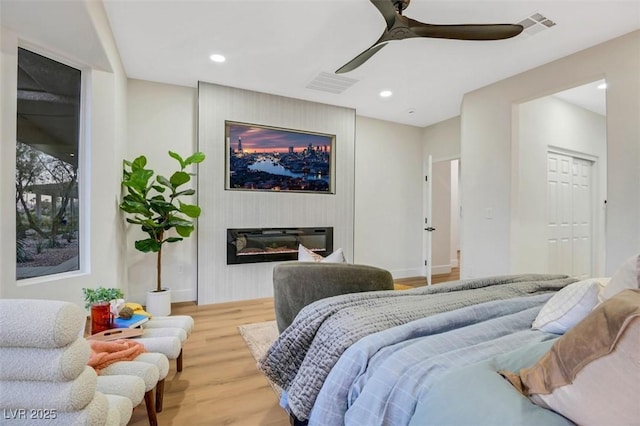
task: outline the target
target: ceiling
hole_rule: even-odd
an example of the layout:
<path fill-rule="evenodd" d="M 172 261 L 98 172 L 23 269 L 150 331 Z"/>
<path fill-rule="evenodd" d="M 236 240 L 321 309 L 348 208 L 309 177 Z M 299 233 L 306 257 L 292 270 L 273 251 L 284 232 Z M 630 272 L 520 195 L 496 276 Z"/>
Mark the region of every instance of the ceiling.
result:
<path fill-rule="evenodd" d="M 561 99 L 603 116 L 606 115 L 606 90 L 606 80 L 600 80 L 556 93 L 553 96 Z"/>
<path fill-rule="evenodd" d="M 433 23 L 506 23 L 517 22 L 535 13 L 542 13 L 558 25 L 531 36 L 524 34 L 511 40 L 483 42 L 425 39 L 410 39 L 391 43 L 354 71 L 340 75 L 358 81 L 340 94 L 306 88 L 322 72 L 330 74 L 374 43 L 383 31 L 385 21 L 369 0 L 199 1 L 139 1 L 105 0 L 104 5 L 128 76 L 132 78 L 190 86 L 202 81 L 353 108 L 361 115 L 417 126 L 425 126 L 458 115 L 463 94 L 486 85 L 640 28 L 640 1 L 503 1 L 413 0 L 403 14 L 419 21 Z M 222 64 L 211 63 L 209 56 L 214 53 L 224 54 L 228 60 Z M 378 95 L 383 88 L 393 91 L 393 97 L 382 99 Z"/>
<path fill-rule="evenodd" d="M 514 23 L 538 12 L 557 24 L 534 35 L 524 33 L 512 39 L 486 42 L 427 39 L 408 39 L 391 43 L 354 71 L 339 75 L 354 83 L 339 94 L 306 87 L 320 74 L 335 77 L 334 71 L 374 43 L 383 31 L 385 21 L 369 0 L 102 0 L 127 75 L 131 78 L 194 87 L 201 81 L 352 108 L 360 115 L 422 127 L 459 115 L 463 94 L 524 71 L 622 35 L 640 28 L 640 0 L 606 0 L 504 1 L 413 0 L 403 14 L 416 20 L 431 23 Z M 35 41 L 49 42 L 55 37 L 56 46 L 86 59 L 92 51 L 94 63 L 106 71 L 105 54 L 97 48 L 97 33 L 87 27 L 87 19 L 91 19 L 83 0 L 47 0 L 35 1 L 1 0 L 2 24 Z M 212 53 L 225 54 L 227 62 L 219 64 L 208 60 Z M 384 99 L 377 95 L 385 88 L 394 92 L 392 97 Z"/>

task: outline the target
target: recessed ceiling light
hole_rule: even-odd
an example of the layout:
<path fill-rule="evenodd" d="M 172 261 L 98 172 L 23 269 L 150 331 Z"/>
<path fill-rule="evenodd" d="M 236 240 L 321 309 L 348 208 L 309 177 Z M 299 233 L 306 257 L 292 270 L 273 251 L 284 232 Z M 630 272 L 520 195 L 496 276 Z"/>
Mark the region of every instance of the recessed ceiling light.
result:
<path fill-rule="evenodd" d="M 213 62 L 220 63 L 225 62 L 226 60 L 226 59 L 223 55 L 219 54 L 212 54 L 210 57 L 210 58 Z"/>
<path fill-rule="evenodd" d="M 387 98 L 392 96 L 392 92 L 389 90 L 384 90 L 379 93 L 379 95 L 380 97 Z"/>
<path fill-rule="evenodd" d="M 603 90 L 607 88 L 607 84 L 605 83 L 601 83 L 603 84 L 599 84 L 597 87 L 598 89 Z"/>

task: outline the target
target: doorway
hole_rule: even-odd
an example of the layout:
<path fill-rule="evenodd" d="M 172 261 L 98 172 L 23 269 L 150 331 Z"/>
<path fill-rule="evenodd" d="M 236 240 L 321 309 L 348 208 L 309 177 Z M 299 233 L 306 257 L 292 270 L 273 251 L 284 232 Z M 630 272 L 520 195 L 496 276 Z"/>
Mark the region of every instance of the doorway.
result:
<path fill-rule="evenodd" d="M 603 274 L 605 257 L 604 248 L 606 192 L 606 92 L 603 79 L 576 88 L 520 104 L 515 107 L 515 124 L 512 155 L 513 163 L 512 175 L 511 250 L 510 269 L 512 273 L 560 273 L 580 277 L 598 276 Z M 590 99 L 590 104 L 579 99 Z"/>
<path fill-rule="evenodd" d="M 426 247 L 425 273 L 428 283 L 431 282 L 429 274 L 434 275 L 433 282 L 440 282 L 438 276 L 447 276 L 449 280 L 455 273 L 459 278 L 460 234 L 459 230 L 460 224 L 460 167 L 461 163 L 458 158 L 434 161 L 431 166 L 431 173 L 427 175 L 426 182 L 431 184 L 425 185 L 425 198 L 431 201 L 431 209 L 425 210 L 425 223 L 424 240 Z M 429 170 L 428 165 L 424 169 Z"/>

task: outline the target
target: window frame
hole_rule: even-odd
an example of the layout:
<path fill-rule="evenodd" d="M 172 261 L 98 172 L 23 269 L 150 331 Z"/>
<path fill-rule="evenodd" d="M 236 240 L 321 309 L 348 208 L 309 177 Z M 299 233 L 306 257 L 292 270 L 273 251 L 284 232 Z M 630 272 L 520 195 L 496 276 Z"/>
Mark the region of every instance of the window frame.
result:
<path fill-rule="evenodd" d="M 56 52 L 33 43 L 22 40 L 18 40 L 15 52 L 16 56 L 16 68 L 18 64 L 18 49 L 24 49 L 80 71 L 80 97 L 77 159 L 78 163 L 78 180 L 77 184 L 78 196 L 78 254 L 79 258 L 78 269 L 69 271 L 21 279 L 17 279 L 17 263 L 14 255 L 14 278 L 18 287 L 27 286 L 72 278 L 89 274 L 90 270 L 91 241 L 90 236 L 90 174 L 88 170 L 90 166 L 90 120 L 91 114 L 90 107 L 91 73 L 92 69 L 87 65 Z M 17 144 L 17 126 L 14 141 L 14 152 Z M 14 175 L 16 161 L 14 157 Z M 17 92 L 14 100 L 17 102 Z"/>

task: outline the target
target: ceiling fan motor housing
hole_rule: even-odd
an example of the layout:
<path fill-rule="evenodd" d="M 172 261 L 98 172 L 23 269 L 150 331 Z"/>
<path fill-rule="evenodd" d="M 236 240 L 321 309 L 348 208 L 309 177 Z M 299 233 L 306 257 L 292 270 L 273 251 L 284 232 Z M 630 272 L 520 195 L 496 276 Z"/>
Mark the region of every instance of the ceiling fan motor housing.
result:
<path fill-rule="evenodd" d="M 410 0 L 394 0 L 393 2 L 394 6 L 400 15 L 401 13 L 402 15 L 402 10 L 406 9 L 408 6 L 410 2 Z"/>

